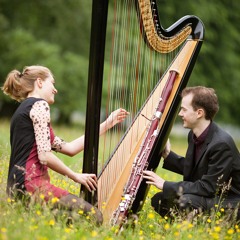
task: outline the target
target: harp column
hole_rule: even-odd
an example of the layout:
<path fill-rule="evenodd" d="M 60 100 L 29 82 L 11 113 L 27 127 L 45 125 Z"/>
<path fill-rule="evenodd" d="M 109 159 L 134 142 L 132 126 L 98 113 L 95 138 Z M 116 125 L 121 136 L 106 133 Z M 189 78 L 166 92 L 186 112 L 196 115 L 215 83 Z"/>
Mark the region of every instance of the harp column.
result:
<path fill-rule="evenodd" d="M 102 89 L 103 69 L 104 65 L 104 61 L 105 41 L 107 20 L 108 4 L 108 0 L 92 0 L 92 11 L 91 34 L 90 52 L 89 67 L 88 77 L 87 110 L 86 115 L 85 138 L 84 145 L 83 168 L 83 173 L 93 173 L 97 174 L 97 166 L 96 164 L 98 156 L 99 131 L 100 119 L 100 112 Z M 94 205 L 97 201 L 97 194 L 96 192 L 93 194 L 87 190 L 84 186 L 81 186 L 81 191 L 80 193 L 85 199 L 87 201 Z"/>

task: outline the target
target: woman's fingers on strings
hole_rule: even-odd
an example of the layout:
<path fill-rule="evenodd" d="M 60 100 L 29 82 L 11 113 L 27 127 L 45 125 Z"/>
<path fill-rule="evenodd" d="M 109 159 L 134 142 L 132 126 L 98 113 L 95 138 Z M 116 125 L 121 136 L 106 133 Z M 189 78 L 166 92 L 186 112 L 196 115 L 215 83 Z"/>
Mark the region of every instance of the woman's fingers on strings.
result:
<path fill-rule="evenodd" d="M 117 119 L 118 121 L 122 121 L 129 115 L 129 111 L 128 113 L 125 109 L 120 108 L 118 111 L 117 115 Z"/>

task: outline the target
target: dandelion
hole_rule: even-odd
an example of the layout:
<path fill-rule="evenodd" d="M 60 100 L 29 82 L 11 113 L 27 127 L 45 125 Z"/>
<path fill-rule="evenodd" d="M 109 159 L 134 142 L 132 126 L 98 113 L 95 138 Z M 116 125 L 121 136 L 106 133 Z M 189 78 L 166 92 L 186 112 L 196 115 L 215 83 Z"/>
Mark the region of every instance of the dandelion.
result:
<path fill-rule="evenodd" d="M 154 213 L 150 212 L 147 217 L 150 219 L 154 219 L 155 216 Z"/>
<path fill-rule="evenodd" d="M 208 218 L 207 221 L 209 223 L 211 223 L 211 219 Z"/>
<path fill-rule="evenodd" d="M 79 210 L 78 213 L 81 215 L 84 213 L 83 210 Z"/>
<path fill-rule="evenodd" d="M 170 226 L 168 223 L 164 225 L 164 229 L 167 230 L 171 227 Z"/>
<path fill-rule="evenodd" d="M 58 202 L 60 200 L 56 197 L 52 198 L 51 202 L 53 203 L 53 204 Z"/>
<path fill-rule="evenodd" d="M 177 224 L 176 228 L 178 229 L 182 228 L 182 225 L 181 224 Z"/>
<path fill-rule="evenodd" d="M 13 203 L 14 201 L 15 200 L 11 198 L 7 198 L 7 202 L 9 203 Z"/>
<path fill-rule="evenodd" d="M 95 210 L 92 206 L 91 211 L 91 213 L 94 214 L 97 212 Z"/>
<path fill-rule="evenodd" d="M 1 232 L 4 233 L 8 232 L 7 231 L 7 229 L 3 227 L 2 229 L 1 227 Z"/>
<path fill-rule="evenodd" d="M 174 232 L 174 236 L 178 237 L 180 234 L 179 232 Z"/>
<path fill-rule="evenodd" d="M 41 211 L 37 210 L 36 213 L 39 217 L 41 215 Z"/>
<path fill-rule="evenodd" d="M 220 211 L 223 212 L 225 211 L 224 208 L 221 208 Z"/>
<path fill-rule="evenodd" d="M 96 237 L 98 235 L 97 230 L 96 232 L 95 230 L 91 232 L 91 236 L 94 237 Z"/>
<path fill-rule="evenodd" d="M 191 239 L 193 237 L 192 234 L 188 234 L 187 238 Z"/>
<path fill-rule="evenodd" d="M 139 232 L 139 236 L 142 236 L 143 235 L 143 231 L 141 229 Z"/>
<path fill-rule="evenodd" d="M 215 227 L 214 228 L 215 233 L 216 232 L 220 232 L 221 231 L 221 227 L 219 226 Z"/>
<path fill-rule="evenodd" d="M 234 232 L 235 231 L 231 228 L 226 232 L 230 235 L 232 235 Z"/>
<path fill-rule="evenodd" d="M 215 232 L 216 233 L 212 233 L 212 238 L 215 239 L 220 239 L 219 234 Z"/>
<path fill-rule="evenodd" d="M 34 225 L 29 227 L 31 231 L 33 231 L 39 228 L 38 227 L 37 225 Z"/>
<path fill-rule="evenodd" d="M 65 231 L 67 233 L 71 232 L 71 228 L 65 228 L 64 232 Z"/>
<path fill-rule="evenodd" d="M 53 219 L 49 221 L 49 225 L 52 226 L 56 225 L 55 224 L 55 221 Z"/>
<path fill-rule="evenodd" d="M 44 200 L 45 197 L 44 194 L 40 194 L 40 199 Z"/>
<path fill-rule="evenodd" d="M 106 207 L 106 202 L 103 202 L 102 205 L 102 209 L 105 209 Z"/>

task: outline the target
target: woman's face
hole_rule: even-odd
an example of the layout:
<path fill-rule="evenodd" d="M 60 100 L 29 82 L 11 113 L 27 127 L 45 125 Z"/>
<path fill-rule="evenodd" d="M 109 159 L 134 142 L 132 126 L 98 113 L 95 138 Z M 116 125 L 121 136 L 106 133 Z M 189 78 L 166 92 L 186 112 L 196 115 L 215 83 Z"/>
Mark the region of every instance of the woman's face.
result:
<path fill-rule="evenodd" d="M 54 85 L 55 83 L 55 81 L 52 75 L 49 76 L 49 77 L 42 81 L 42 90 L 41 88 L 42 94 L 42 98 L 48 102 L 48 104 L 52 104 L 54 103 L 54 99 L 55 95 L 57 92 L 57 90 Z"/>

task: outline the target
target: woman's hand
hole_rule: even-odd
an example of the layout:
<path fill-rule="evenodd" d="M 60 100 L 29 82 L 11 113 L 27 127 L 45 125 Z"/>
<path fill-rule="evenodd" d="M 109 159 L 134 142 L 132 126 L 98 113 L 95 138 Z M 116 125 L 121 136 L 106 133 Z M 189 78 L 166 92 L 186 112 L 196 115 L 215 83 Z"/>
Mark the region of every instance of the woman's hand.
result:
<path fill-rule="evenodd" d="M 129 114 L 129 112 L 128 112 L 124 109 L 122 108 L 120 108 L 112 112 L 106 120 L 107 127 L 108 129 L 112 128 L 115 125 L 119 123 L 124 121 L 125 119 Z"/>
<path fill-rule="evenodd" d="M 144 173 L 143 178 L 147 179 L 146 180 L 146 183 L 149 184 L 153 185 L 160 189 L 161 191 L 163 188 L 163 187 L 165 180 L 163 179 L 155 173 L 153 171 L 145 170 L 147 171 L 143 171 L 143 175 Z"/>
<path fill-rule="evenodd" d="M 97 188 L 97 178 L 95 174 L 81 173 L 83 174 L 77 173 L 75 173 L 75 175 L 73 179 L 74 181 L 83 185 L 91 192 L 91 191 L 95 191 Z"/>
<path fill-rule="evenodd" d="M 100 135 L 104 134 L 107 130 L 111 128 L 118 123 L 123 122 L 125 119 L 129 114 L 125 109 L 119 108 L 111 113 L 107 119 L 100 125 Z"/>

